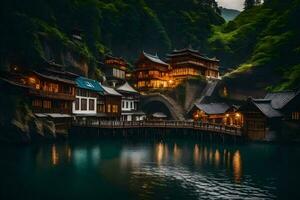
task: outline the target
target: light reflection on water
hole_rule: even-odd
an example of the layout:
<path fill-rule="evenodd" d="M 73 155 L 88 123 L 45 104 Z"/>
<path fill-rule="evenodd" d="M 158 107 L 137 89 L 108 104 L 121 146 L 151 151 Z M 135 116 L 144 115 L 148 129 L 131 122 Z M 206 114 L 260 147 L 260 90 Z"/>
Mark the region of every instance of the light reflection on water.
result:
<path fill-rule="evenodd" d="M 267 164 L 267 159 L 277 154 L 275 147 L 265 147 L 258 151 L 256 147 L 216 145 L 191 142 L 143 142 L 134 144 L 130 143 L 119 143 L 110 141 L 105 142 L 53 144 L 49 146 L 40 146 L 33 150 L 29 147 L 29 151 L 21 151 L 22 157 L 18 162 L 20 166 L 25 165 L 32 174 L 31 179 L 36 188 L 43 187 L 38 183 L 42 180 L 56 188 L 58 194 L 61 186 L 52 183 L 61 181 L 65 190 L 75 194 L 78 198 L 90 191 L 96 197 L 103 195 L 110 199 L 122 196 L 132 195 L 130 199 L 134 198 L 143 199 L 213 199 L 217 198 L 226 199 L 254 198 L 259 199 L 272 199 L 277 197 L 279 182 L 278 171 L 272 171 L 272 166 L 278 162 L 270 160 Z M 59 175 L 57 181 L 55 173 L 64 175 L 62 180 Z M 49 197 L 56 197 L 56 193 L 50 193 Z M 22 172 L 18 172 L 22 174 L 16 178 L 23 177 Z M 31 189 L 24 186 L 26 190 Z M 39 189 L 44 192 L 48 190 Z M 110 193 L 113 190 L 119 191 Z M 48 174 L 53 173 L 53 177 Z M 29 158 L 33 158 L 34 162 Z"/>

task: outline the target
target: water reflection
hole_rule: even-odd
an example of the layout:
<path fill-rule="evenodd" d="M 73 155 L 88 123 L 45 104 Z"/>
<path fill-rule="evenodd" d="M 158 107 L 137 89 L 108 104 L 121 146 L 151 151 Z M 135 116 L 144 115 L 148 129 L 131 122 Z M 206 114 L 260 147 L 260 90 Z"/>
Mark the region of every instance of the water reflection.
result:
<path fill-rule="evenodd" d="M 253 160 L 249 160 L 248 152 L 246 157 L 244 157 L 246 151 L 238 146 L 222 145 L 180 141 L 172 142 L 161 141 L 155 142 L 133 144 L 107 143 L 103 142 L 88 144 L 69 143 L 59 144 L 54 144 L 37 148 L 31 151 L 37 167 L 34 171 L 38 178 L 42 173 L 51 172 L 64 172 L 65 180 L 69 178 L 80 179 L 84 180 L 79 184 L 86 184 L 84 188 L 88 188 L 92 185 L 98 186 L 89 192 L 100 192 L 99 187 L 108 186 L 115 188 L 121 188 L 121 191 L 126 191 L 143 195 L 139 199 L 152 199 L 154 193 L 160 192 L 170 199 L 200 199 L 203 197 L 211 196 L 217 199 L 235 199 L 237 196 L 247 198 L 249 194 L 262 199 L 269 196 L 273 191 L 276 186 L 276 178 L 273 182 L 265 181 L 261 181 L 262 172 L 257 178 L 256 168 L 249 172 L 249 167 L 253 164 Z M 255 161 L 258 160 L 255 153 Z M 48 178 L 49 174 L 44 177 Z"/>
<path fill-rule="evenodd" d="M 174 144 L 173 153 L 175 163 L 178 163 L 180 161 L 181 157 L 182 151 L 176 143 Z"/>
<path fill-rule="evenodd" d="M 57 165 L 58 163 L 59 157 L 57 151 L 56 146 L 54 143 L 52 146 L 52 152 L 51 150 L 52 155 L 51 159 L 52 157 L 52 165 Z"/>
<path fill-rule="evenodd" d="M 238 149 L 234 154 L 233 157 L 232 164 L 233 168 L 234 180 L 238 183 L 240 183 L 242 174 L 242 164 L 240 152 Z"/>

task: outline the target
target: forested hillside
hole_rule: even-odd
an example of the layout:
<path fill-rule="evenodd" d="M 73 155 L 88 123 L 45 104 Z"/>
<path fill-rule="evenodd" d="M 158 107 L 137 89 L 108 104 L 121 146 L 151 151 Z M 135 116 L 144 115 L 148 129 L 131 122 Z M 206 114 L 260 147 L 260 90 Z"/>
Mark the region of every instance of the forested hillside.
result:
<path fill-rule="evenodd" d="M 40 59 L 54 60 L 59 63 L 72 66 L 83 72 L 88 73 L 91 77 L 98 73 L 96 62 L 106 52 L 111 52 L 118 56 L 123 56 L 132 62 L 142 50 L 164 54 L 172 48 L 181 48 L 191 44 L 196 48 L 207 50 L 208 46 L 207 39 L 211 32 L 210 26 L 225 23 L 220 15 L 215 1 L 207 0 L 196 1 L 192 0 L 166 0 L 162 1 L 140 0 L 28 0 L 24 1 L 18 0 L 1 0 L 0 15 L 1 30 L 0 35 L 0 65 L 3 70 L 13 64 L 29 67 L 39 67 Z M 73 40 L 71 36 L 73 30 L 80 30 L 83 37 L 82 41 Z"/>
<path fill-rule="evenodd" d="M 280 90 L 296 88 L 300 86 L 300 30 L 299 22 L 300 16 L 300 0 L 268 0 L 264 5 L 251 8 L 241 13 L 235 20 L 223 25 L 214 27 L 214 33 L 209 40 L 213 52 L 222 60 L 222 66 L 236 69 L 227 76 L 233 83 L 245 83 L 238 86 L 247 86 L 248 88 Z"/>

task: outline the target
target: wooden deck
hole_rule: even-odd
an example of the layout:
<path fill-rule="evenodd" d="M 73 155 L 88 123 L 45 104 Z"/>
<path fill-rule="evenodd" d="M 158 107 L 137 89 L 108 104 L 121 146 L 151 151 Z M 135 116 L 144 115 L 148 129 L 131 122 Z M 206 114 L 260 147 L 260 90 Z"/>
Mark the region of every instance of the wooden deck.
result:
<path fill-rule="evenodd" d="M 204 131 L 223 134 L 237 136 L 242 136 L 241 127 L 231 126 L 216 124 L 187 121 L 141 121 L 137 122 L 131 121 L 132 122 L 122 121 L 105 121 L 88 119 L 88 120 L 73 121 L 73 127 L 86 127 L 90 128 L 109 129 L 129 129 L 150 128 L 154 128 L 177 129 L 186 129 L 198 131 Z"/>

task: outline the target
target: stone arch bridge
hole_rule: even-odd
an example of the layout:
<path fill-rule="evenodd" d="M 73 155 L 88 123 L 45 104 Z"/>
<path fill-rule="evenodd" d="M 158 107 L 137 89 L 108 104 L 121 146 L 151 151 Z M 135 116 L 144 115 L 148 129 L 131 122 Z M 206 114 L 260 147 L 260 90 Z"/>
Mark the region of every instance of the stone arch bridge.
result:
<path fill-rule="evenodd" d="M 143 95 L 141 99 L 141 106 L 144 111 L 148 114 L 151 114 L 157 112 L 161 112 L 167 115 L 170 119 L 179 120 L 184 120 L 185 116 L 185 112 L 183 108 L 176 102 L 171 98 L 159 93 L 153 93 L 151 94 Z"/>
<path fill-rule="evenodd" d="M 177 103 L 174 99 L 166 95 L 159 93 L 150 93 L 142 96 L 141 99 L 141 106 L 142 110 L 146 112 L 148 114 L 152 114 L 156 112 L 161 112 L 167 115 L 169 119 L 178 120 L 184 120 L 187 115 L 187 112 L 191 109 L 193 104 L 197 102 L 198 103 L 203 101 L 204 97 L 207 97 L 212 96 L 214 91 L 215 91 L 218 81 L 219 80 L 216 80 L 212 81 L 207 81 L 206 85 L 200 93 L 200 95 L 196 95 L 193 93 L 197 93 L 197 92 L 190 90 L 187 91 L 185 95 L 187 100 L 189 98 L 188 105 L 181 105 Z"/>

